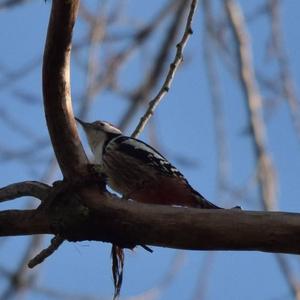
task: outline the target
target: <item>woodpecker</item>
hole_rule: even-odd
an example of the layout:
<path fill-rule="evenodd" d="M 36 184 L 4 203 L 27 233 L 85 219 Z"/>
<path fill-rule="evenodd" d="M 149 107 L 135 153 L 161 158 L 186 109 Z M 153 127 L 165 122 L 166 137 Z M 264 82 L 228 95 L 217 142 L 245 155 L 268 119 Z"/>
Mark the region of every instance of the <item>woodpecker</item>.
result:
<path fill-rule="evenodd" d="M 110 123 L 105 121 L 96 121 L 92 123 L 85 122 L 77 118 L 75 118 L 82 126 L 85 132 L 90 147 L 95 159 L 95 163 L 100 166 L 101 171 L 107 176 L 107 183 L 112 189 L 121 194 L 125 198 L 144 203 L 185 206 L 209 209 L 221 209 L 207 200 L 199 193 L 191 187 L 187 180 L 167 159 L 151 146 L 140 140 L 128 136 L 124 136 L 120 130 Z"/>

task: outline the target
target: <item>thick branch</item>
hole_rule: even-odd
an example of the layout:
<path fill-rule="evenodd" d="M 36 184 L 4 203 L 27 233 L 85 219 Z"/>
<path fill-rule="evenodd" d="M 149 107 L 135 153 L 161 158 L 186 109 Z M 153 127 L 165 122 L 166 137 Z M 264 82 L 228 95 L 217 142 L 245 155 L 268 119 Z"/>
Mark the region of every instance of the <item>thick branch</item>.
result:
<path fill-rule="evenodd" d="M 248 212 L 236 210 L 205 210 L 154 205 L 149 205 L 132 202 L 119 201 L 109 195 L 99 194 L 99 190 L 90 187 L 81 191 L 81 197 L 87 207 L 75 210 L 73 202 L 71 207 L 61 207 L 55 211 L 60 216 L 56 219 L 61 221 L 60 228 L 63 229 L 62 237 L 72 241 L 94 240 L 113 243 L 125 247 L 132 247 L 139 244 L 143 244 L 166 247 L 196 250 L 249 250 L 300 254 L 300 214 L 275 212 Z M 54 214 L 43 210 L 35 211 L 6 211 L 0 213 L 0 236 L 15 235 L 22 235 L 46 233 L 53 233 L 53 224 L 48 217 Z M 74 211 L 78 211 L 80 216 L 74 216 Z M 65 216 L 67 220 L 60 219 Z"/>
<path fill-rule="evenodd" d="M 2 202 L 25 196 L 31 196 L 39 199 L 42 201 L 46 198 L 49 192 L 50 187 L 46 184 L 40 182 L 34 181 L 23 181 L 25 182 L 21 182 L 9 185 L 0 189 L 0 202 Z"/>
<path fill-rule="evenodd" d="M 72 32 L 78 10 L 79 0 L 53 0 L 51 13 L 47 36 L 43 62 L 43 89 L 45 112 L 48 129 L 56 156 L 64 177 L 69 179 L 81 176 L 86 170 L 87 159 L 79 139 L 73 115 L 70 88 L 70 60 Z"/>
<path fill-rule="evenodd" d="M 17 236 L 22 235 L 43 234 L 52 233 L 49 222 L 49 218 L 46 214 L 39 212 L 35 210 L 7 210 L 0 212 L 0 236 Z"/>

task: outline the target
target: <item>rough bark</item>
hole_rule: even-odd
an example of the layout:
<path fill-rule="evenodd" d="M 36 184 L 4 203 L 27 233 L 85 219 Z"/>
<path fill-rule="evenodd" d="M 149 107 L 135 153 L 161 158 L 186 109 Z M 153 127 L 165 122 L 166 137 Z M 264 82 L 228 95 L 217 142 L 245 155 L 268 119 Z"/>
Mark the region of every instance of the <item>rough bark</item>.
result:
<path fill-rule="evenodd" d="M 52 204 L 42 204 L 37 211 L 4 211 L 0 213 L 0 236 L 50 233 L 59 234 L 69 241 L 93 240 L 113 243 L 125 247 L 132 247 L 140 244 L 194 250 L 251 250 L 300 254 L 300 214 L 277 212 L 257 212 L 234 210 L 207 210 L 143 204 L 132 202 L 117 200 L 109 194 L 101 191 L 95 186 L 89 186 L 59 194 Z"/>

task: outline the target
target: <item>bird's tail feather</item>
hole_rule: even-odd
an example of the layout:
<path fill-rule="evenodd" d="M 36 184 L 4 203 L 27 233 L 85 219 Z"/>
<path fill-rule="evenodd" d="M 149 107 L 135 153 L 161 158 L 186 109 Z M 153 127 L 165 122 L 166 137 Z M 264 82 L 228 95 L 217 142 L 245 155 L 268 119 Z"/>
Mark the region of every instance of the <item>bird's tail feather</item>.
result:
<path fill-rule="evenodd" d="M 124 252 L 122 248 L 117 246 L 113 244 L 112 247 L 111 253 L 112 261 L 112 271 L 115 289 L 113 299 L 114 300 L 118 299 L 120 294 L 122 283 L 123 278 L 124 258 Z"/>
<path fill-rule="evenodd" d="M 196 194 L 198 205 L 197 203 L 196 207 L 204 209 L 225 209 L 223 208 L 218 206 L 209 201 L 198 192 L 194 190 L 192 191 Z M 230 209 L 241 209 L 241 207 L 240 206 L 236 206 L 232 208 Z"/>
<path fill-rule="evenodd" d="M 199 193 L 198 200 L 199 198 L 199 203 L 197 207 L 205 209 L 224 209 L 214 204 L 206 199 L 200 194 Z"/>

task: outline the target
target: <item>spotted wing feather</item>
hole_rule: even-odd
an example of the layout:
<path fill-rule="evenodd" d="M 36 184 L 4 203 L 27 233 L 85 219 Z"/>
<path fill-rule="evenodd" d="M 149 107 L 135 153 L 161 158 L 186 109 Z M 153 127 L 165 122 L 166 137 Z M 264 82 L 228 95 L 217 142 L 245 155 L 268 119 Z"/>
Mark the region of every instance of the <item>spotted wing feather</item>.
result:
<path fill-rule="evenodd" d="M 167 159 L 156 150 L 142 141 L 132 138 L 124 136 L 119 136 L 107 145 L 103 155 L 103 161 L 107 167 L 108 175 L 111 179 L 111 186 L 118 191 L 137 201 L 148 203 L 167 204 L 179 205 L 206 208 L 219 208 L 208 201 L 200 194 L 191 187 L 188 182 L 179 170 L 172 165 Z"/>

